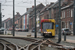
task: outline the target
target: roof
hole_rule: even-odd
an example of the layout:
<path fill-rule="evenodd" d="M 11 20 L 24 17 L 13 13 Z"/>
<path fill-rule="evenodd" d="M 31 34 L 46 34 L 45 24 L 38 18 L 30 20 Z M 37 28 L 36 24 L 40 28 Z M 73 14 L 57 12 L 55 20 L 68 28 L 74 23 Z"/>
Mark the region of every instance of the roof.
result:
<path fill-rule="evenodd" d="M 50 4 L 46 6 L 40 11 L 42 12 L 46 10 L 47 10 L 48 7 L 54 4 Z"/>
<path fill-rule="evenodd" d="M 45 7 L 42 3 L 41 3 L 37 5 L 36 8 L 36 12 L 37 14 L 40 10 L 41 12 L 41 9 Z M 29 17 L 33 16 L 34 14 L 35 7 L 34 7 L 31 12 L 30 16 Z"/>
<path fill-rule="evenodd" d="M 62 10 L 67 8 L 73 5 L 74 3 L 71 4 L 66 6 L 65 6 L 61 8 Z"/>
<path fill-rule="evenodd" d="M 48 6 L 47 10 L 54 7 L 56 6 L 54 5 L 58 6 L 55 4 L 58 4 L 58 1 L 56 2 L 49 7 Z"/>
<path fill-rule="evenodd" d="M 45 6 L 40 12 L 42 12 L 46 10 L 47 7 L 48 9 L 49 5 Z"/>
<path fill-rule="evenodd" d="M 29 8 L 27 12 L 22 15 L 23 16 L 29 13 L 34 9 L 30 8 Z"/>
<path fill-rule="evenodd" d="M 3 21 L 4 22 L 6 22 L 10 20 L 12 18 L 8 18 Z"/>

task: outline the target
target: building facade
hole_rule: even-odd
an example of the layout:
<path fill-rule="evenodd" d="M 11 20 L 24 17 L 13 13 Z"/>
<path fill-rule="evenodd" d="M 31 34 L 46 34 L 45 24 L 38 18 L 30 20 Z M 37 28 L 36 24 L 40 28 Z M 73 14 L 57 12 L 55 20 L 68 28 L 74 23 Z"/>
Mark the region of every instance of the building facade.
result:
<path fill-rule="evenodd" d="M 35 10 L 33 5 L 32 8 L 33 9 L 30 13 L 29 20 L 29 29 L 31 29 L 35 27 Z M 44 5 L 42 3 L 36 6 L 36 15 L 39 13 L 39 10 L 40 12 L 43 7 L 44 9 Z M 40 19 L 38 18 L 37 17 L 40 15 L 36 16 L 36 20 L 37 19 Z M 39 27 L 38 26 L 38 28 L 39 28 Z"/>

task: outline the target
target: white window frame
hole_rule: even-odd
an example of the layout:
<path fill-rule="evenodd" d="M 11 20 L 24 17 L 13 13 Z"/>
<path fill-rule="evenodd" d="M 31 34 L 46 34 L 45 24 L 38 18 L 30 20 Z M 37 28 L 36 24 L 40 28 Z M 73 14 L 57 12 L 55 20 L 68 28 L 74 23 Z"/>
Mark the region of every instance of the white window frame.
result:
<path fill-rule="evenodd" d="M 67 8 L 67 17 L 69 17 L 68 13 L 69 15 L 69 13 Z"/>
<path fill-rule="evenodd" d="M 62 11 L 62 18 L 65 18 L 65 11 L 66 10 Z"/>
<path fill-rule="evenodd" d="M 64 19 L 65 17 L 65 11 L 63 11 Z"/>
<path fill-rule="evenodd" d="M 71 17 L 73 17 L 73 9 L 71 9 Z"/>
<path fill-rule="evenodd" d="M 63 17 L 63 10 L 62 12 L 62 19 Z"/>

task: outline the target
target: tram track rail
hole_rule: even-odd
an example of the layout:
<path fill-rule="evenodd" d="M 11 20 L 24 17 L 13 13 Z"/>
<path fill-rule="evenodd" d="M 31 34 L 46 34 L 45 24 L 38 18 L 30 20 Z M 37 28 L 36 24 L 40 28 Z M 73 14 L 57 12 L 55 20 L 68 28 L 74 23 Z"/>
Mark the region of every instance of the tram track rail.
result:
<path fill-rule="evenodd" d="M 69 46 L 60 45 L 56 43 L 54 43 L 50 40 L 48 39 L 46 40 L 40 40 L 28 45 L 26 50 L 42 50 L 40 49 L 44 47 L 42 46 L 47 46 L 48 47 L 49 46 L 53 48 L 55 48 L 59 50 L 75 50 L 75 47 Z"/>
<path fill-rule="evenodd" d="M 26 37 L 4 37 L 4 36 L 0 36 L 1 39 L 0 40 L 4 40 L 5 42 L 6 40 L 3 39 L 3 38 L 21 39 L 21 40 L 29 41 L 29 42 L 35 42 L 35 41 L 38 41 L 36 39 L 26 38 Z M 22 47 L 22 46 L 18 46 L 18 45 L 16 45 L 17 50 L 21 50 L 27 47 L 26 46 Z M 10 47 L 8 47 L 9 44 L 6 45 L 7 49 L 13 50 Z M 14 44 L 12 43 L 12 44 Z M 8 41 L 7 41 L 8 42 Z M 10 42 L 11 43 L 11 42 Z M 15 44 L 14 45 L 15 45 Z"/>
<path fill-rule="evenodd" d="M 11 38 L 16 39 L 20 39 L 32 42 L 34 42 L 38 40 L 34 39 L 23 37 L 8 37 L 0 36 L 0 38 Z"/>
<path fill-rule="evenodd" d="M 0 43 L 3 44 L 4 48 L 3 46 L 3 50 L 18 50 L 17 45 L 15 45 L 15 44 L 10 42 L 3 39 L 0 39 Z"/>
<path fill-rule="evenodd" d="M 23 46 L 25 47 L 18 46 L 15 44 L 7 41 L 3 39 L 0 39 L 0 42 L 3 47 L 4 48 L 6 48 L 3 50 L 41 50 L 41 48 L 45 47 L 43 46 L 54 48 L 60 50 L 75 50 L 75 47 L 70 46 L 66 46 L 55 43 L 54 43 L 49 39 L 36 40 L 36 39 L 27 38 L 23 37 L 25 38 L 19 37 L 0 37 L 1 38 L 7 38 L 20 39 L 32 42 L 33 43 Z"/>

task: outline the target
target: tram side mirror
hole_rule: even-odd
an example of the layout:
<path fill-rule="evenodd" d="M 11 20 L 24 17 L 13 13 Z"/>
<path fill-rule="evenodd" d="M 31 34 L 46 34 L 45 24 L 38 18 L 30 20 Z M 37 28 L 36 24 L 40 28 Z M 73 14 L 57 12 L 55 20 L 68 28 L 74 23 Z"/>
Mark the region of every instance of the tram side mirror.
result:
<path fill-rule="evenodd" d="M 52 23 L 53 27 L 52 25 L 52 29 L 54 29 L 54 25 L 56 24 Z"/>

